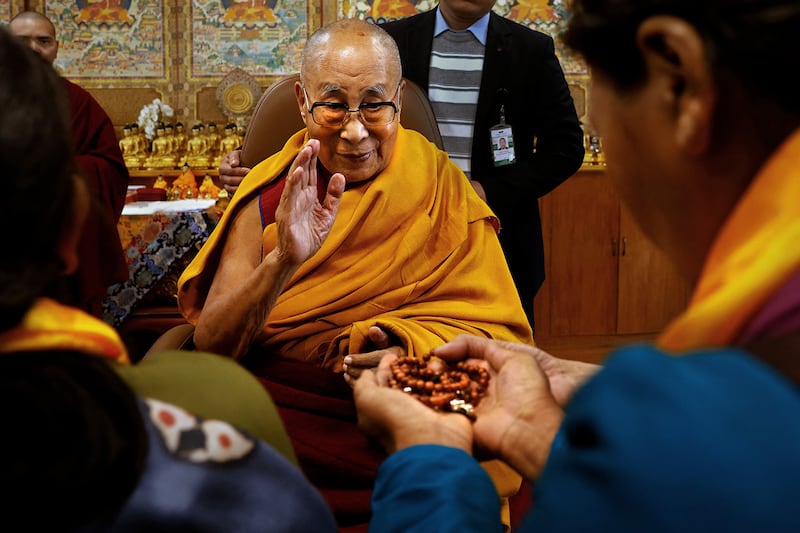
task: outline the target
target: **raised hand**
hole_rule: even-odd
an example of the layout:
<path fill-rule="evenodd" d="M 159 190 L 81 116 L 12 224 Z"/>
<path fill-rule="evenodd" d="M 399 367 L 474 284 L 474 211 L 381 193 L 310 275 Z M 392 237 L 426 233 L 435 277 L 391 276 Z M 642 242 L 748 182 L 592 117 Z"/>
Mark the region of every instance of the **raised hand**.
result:
<path fill-rule="evenodd" d="M 329 233 L 336 215 L 345 184 L 345 177 L 340 173 L 333 174 L 329 182 L 325 199 L 320 204 L 317 193 L 317 157 L 319 150 L 319 140 L 311 139 L 301 150 L 290 168 L 276 213 L 276 222 L 278 229 L 278 242 L 276 250 L 281 261 L 294 265 L 299 265 L 314 254 L 320 247 Z"/>

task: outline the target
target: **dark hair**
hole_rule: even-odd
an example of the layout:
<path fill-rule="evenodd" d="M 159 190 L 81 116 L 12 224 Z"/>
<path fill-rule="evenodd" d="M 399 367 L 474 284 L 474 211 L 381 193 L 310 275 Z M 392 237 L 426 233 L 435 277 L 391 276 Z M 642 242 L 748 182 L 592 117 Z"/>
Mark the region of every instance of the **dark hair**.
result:
<path fill-rule="evenodd" d="M 564 38 L 565 43 L 584 57 L 588 65 L 608 76 L 619 89 L 630 89 L 643 81 L 645 71 L 642 57 L 636 45 L 636 31 L 643 20 L 654 15 L 673 15 L 689 22 L 703 38 L 708 52 L 708 62 L 719 80 L 735 79 L 752 95 L 775 103 L 785 111 L 797 114 L 800 110 L 800 99 L 795 86 L 786 80 L 786 73 L 800 70 L 800 55 L 798 51 L 800 24 L 800 3 L 796 0 L 574 0 L 573 9 Z"/>
<path fill-rule="evenodd" d="M 0 483 L 4 488 L 4 522 L 22 524 L 31 531 L 63 531 L 82 525 L 94 524 L 112 519 L 136 487 L 144 467 L 148 448 L 147 434 L 135 395 L 111 367 L 111 362 L 102 358 L 70 351 L 26 352 L 0 355 L 0 403 L 4 428 L 0 448 L 4 463 L 0 473 Z"/>
<path fill-rule="evenodd" d="M 34 300 L 40 296 L 56 277 L 61 268 L 56 248 L 72 212 L 75 190 L 72 176 L 76 168 L 73 156 L 65 85 L 51 66 L 2 27 L 0 31 L 0 153 L 0 166 L 3 176 L 0 210 L 5 218 L 15 224 L 4 235 L 2 260 L 0 264 L 0 331 L 17 324 Z"/>

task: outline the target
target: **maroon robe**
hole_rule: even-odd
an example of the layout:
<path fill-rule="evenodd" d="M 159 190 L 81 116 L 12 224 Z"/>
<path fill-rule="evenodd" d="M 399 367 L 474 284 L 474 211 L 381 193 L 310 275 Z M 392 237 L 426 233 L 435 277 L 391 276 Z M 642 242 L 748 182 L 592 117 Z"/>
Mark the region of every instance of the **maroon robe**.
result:
<path fill-rule="evenodd" d="M 64 280 L 56 295 L 62 302 L 73 305 L 102 319 L 102 302 L 110 285 L 129 279 L 127 266 L 116 226 L 125 202 L 129 176 L 112 122 L 100 105 L 87 91 L 64 78 L 70 104 L 73 141 L 77 164 L 87 184 L 91 199 L 90 211 L 83 232 L 79 247 L 80 264 L 77 272 Z"/>

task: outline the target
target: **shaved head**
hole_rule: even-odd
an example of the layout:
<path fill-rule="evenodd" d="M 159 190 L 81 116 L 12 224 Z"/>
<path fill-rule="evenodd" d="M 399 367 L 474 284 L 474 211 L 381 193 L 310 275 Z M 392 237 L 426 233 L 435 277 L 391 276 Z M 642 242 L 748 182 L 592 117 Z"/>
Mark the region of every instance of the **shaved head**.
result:
<path fill-rule="evenodd" d="M 58 44 L 55 27 L 50 19 L 40 13 L 32 11 L 24 11 L 15 16 L 10 22 L 8 27 L 11 34 L 20 39 L 31 49 L 52 64 L 56 58 L 58 50 Z"/>
<path fill-rule="evenodd" d="M 391 76 L 399 81 L 402 76 L 402 69 L 399 54 L 396 43 L 392 37 L 378 26 L 359 19 L 343 19 L 322 27 L 315 31 L 307 41 L 303 53 L 300 73 L 303 80 L 310 69 L 315 69 L 321 62 L 322 58 L 330 49 L 331 43 L 349 42 L 356 46 L 370 47 L 382 56 L 384 67 Z"/>
<path fill-rule="evenodd" d="M 9 24 L 10 26 L 14 25 L 15 21 L 33 21 L 44 22 L 48 25 L 51 30 L 52 35 L 55 39 L 55 34 L 56 32 L 55 27 L 50 19 L 44 15 L 40 13 L 33 11 L 25 11 L 18 14 L 12 18 Z"/>

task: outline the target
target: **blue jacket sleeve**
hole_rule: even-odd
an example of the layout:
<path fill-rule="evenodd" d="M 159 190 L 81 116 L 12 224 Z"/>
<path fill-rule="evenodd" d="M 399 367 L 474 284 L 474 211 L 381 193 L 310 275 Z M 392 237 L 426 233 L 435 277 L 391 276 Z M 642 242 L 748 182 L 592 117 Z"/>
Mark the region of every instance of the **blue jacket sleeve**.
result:
<path fill-rule="evenodd" d="M 500 515 L 500 500 L 488 474 L 470 455 L 458 449 L 434 445 L 420 445 L 404 449 L 391 455 L 380 467 L 372 497 L 372 517 L 369 531 L 382 533 L 397 532 L 457 532 L 461 533 L 503 531 Z"/>

